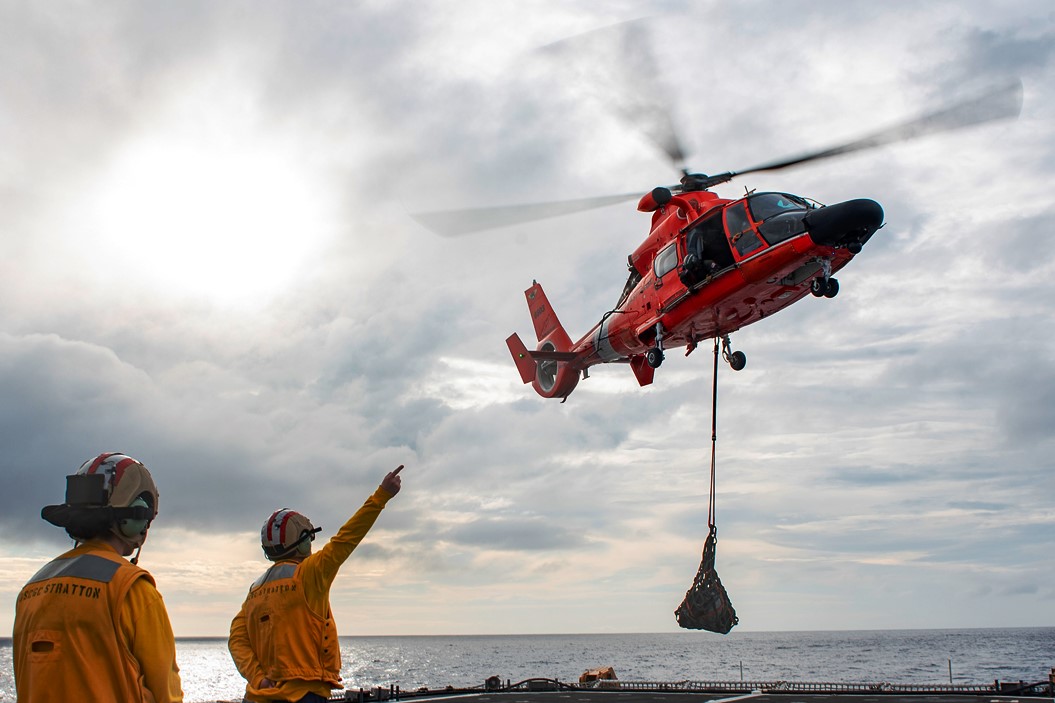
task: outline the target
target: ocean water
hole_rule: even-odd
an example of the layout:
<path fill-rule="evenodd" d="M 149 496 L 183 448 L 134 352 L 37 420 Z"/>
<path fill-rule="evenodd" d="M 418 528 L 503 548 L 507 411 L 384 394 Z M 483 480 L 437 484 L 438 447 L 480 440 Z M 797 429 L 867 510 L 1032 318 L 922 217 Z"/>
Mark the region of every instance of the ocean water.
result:
<path fill-rule="evenodd" d="M 951 682 L 959 684 L 986 684 L 995 680 L 1036 682 L 1045 680 L 1055 663 L 1055 627 L 1036 628 L 793 632 L 733 632 L 725 636 L 699 632 L 652 634 L 581 634 L 573 635 L 341 637 L 344 685 L 352 689 L 394 685 L 406 689 L 480 686 L 492 674 L 513 683 L 535 677 L 574 682 L 587 669 L 611 665 L 621 681 L 809 681 L 944 684 Z M 244 684 L 229 658 L 225 639 L 178 639 L 177 652 L 187 703 L 240 700 Z M 0 703 L 15 702 L 10 639 L 0 641 Z"/>

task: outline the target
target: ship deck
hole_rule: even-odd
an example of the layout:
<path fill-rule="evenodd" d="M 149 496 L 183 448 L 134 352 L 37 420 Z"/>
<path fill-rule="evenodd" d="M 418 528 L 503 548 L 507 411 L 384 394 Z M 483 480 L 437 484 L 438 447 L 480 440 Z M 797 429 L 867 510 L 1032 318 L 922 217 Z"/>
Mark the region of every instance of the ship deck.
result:
<path fill-rule="evenodd" d="M 465 694 L 457 696 L 458 703 L 709 703 L 750 701 L 756 703 L 895 703 L 903 701 L 907 703 L 1014 703 L 1053 701 L 1051 697 L 990 695 L 982 697 L 978 695 L 937 692 L 933 693 L 852 693 L 836 692 L 826 693 L 780 692 L 735 694 L 691 692 L 687 693 L 668 693 L 649 691 L 615 692 L 614 691 L 591 691 L 515 692 Z"/>
<path fill-rule="evenodd" d="M 492 676 L 483 687 L 464 689 L 452 688 L 402 691 L 398 688 L 352 691 L 343 691 L 340 700 L 368 703 L 405 700 L 426 703 L 439 699 L 454 699 L 452 703 L 717 703 L 748 701 L 752 703 L 1054 703 L 1055 682 L 1000 682 L 978 685 L 903 685 L 887 683 L 769 682 L 634 682 L 611 680 L 596 681 L 589 684 L 571 684 L 549 679 L 530 679 L 516 684 L 502 683 Z"/>

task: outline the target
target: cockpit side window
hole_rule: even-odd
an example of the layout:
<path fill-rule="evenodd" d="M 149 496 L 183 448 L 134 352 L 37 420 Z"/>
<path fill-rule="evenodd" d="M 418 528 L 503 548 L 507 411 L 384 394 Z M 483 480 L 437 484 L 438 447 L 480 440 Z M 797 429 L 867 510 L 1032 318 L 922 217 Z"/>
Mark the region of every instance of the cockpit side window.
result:
<path fill-rule="evenodd" d="M 747 214 L 745 202 L 739 202 L 726 209 L 725 214 L 726 229 L 730 242 L 742 257 L 763 246 L 762 242 L 752 229 Z"/>

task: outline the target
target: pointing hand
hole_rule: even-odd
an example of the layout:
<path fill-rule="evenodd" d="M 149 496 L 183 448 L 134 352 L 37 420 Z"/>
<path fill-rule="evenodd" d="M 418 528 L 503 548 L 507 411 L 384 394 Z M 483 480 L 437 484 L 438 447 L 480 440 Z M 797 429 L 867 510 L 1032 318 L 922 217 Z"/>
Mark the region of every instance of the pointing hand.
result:
<path fill-rule="evenodd" d="M 387 474 L 382 481 L 380 485 L 381 487 L 393 495 L 393 496 L 399 492 L 401 487 L 401 479 L 399 476 L 400 471 L 405 467 L 400 464 L 397 468 Z"/>

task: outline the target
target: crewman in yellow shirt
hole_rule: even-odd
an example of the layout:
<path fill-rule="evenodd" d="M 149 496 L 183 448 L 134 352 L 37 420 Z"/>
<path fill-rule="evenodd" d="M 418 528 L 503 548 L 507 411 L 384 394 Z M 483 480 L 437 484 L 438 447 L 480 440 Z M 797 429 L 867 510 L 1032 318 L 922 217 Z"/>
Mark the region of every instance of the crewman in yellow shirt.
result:
<path fill-rule="evenodd" d="M 42 518 L 65 529 L 76 542 L 75 548 L 57 557 L 34 575 L 17 596 L 12 650 L 18 703 L 77 700 L 131 703 L 182 703 L 183 695 L 175 654 L 175 642 L 167 611 L 151 575 L 135 564 L 151 523 L 158 513 L 158 493 L 149 471 L 138 461 L 121 453 L 105 453 L 85 462 L 76 474 L 67 477 L 66 503 L 44 507 Z M 123 558 L 137 552 L 131 562 Z"/>
<path fill-rule="evenodd" d="M 261 544 L 266 557 L 275 563 L 252 584 L 240 611 L 231 624 L 229 648 L 238 670 L 247 681 L 245 699 L 254 703 L 285 701 L 301 703 L 319 703 L 328 700 L 331 690 L 342 688 L 340 648 L 329 602 L 330 588 L 341 566 L 366 535 L 389 500 L 399 492 L 401 465 L 385 476 L 380 485 L 363 505 L 317 553 L 312 553 L 311 544 L 319 530 L 305 516 L 287 508 L 274 511 L 261 529 Z"/>

